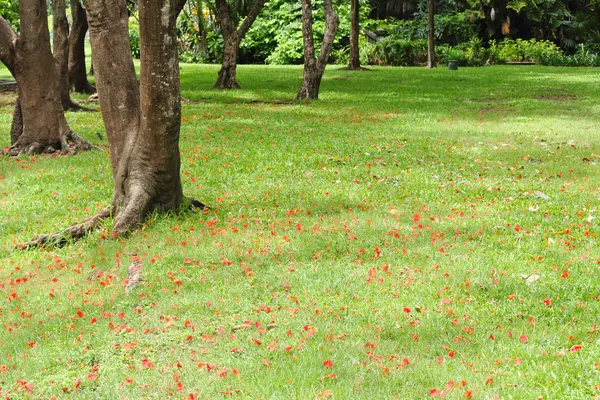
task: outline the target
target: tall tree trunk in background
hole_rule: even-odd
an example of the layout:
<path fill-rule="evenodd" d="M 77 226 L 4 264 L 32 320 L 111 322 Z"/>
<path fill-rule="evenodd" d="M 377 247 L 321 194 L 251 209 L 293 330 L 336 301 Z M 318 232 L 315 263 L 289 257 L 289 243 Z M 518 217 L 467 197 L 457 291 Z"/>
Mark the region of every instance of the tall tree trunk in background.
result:
<path fill-rule="evenodd" d="M 176 20 L 185 0 L 139 0 L 140 25 L 141 67 L 140 84 L 138 85 L 129 46 L 127 9 L 124 0 L 87 0 L 88 21 L 94 57 L 93 61 L 103 120 L 110 145 L 114 184 L 114 194 L 111 208 L 117 217 L 112 230 L 118 234 L 138 228 L 149 212 L 154 211 L 178 210 L 183 199 L 180 172 L 179 136 L 181 115 L 178 52 L 176 29 Z"/>
<path fill-rule="evenodd" d="M 359 8 L 359 0 L 351 0 L 350 21 L 350 56 L 348 69 L 353 70 L 360 70 L 361 68 L 360 64 L 359 47 L 359 33 L 360 35 L 359 26 L 360 11 Z"/>
<path fill-rule="evenodd" d="M 241 41 L 256 19 L 264 6 L 266 0 L 254 0 L 254 4 L 246 17 L 237 30 L 235 28 L 231 19 L 228 5 L 226 0 L 215 0 L 216 7 L 217 21 L 223 34 L 224 42 L 224 50 L 222 64 L 215 87 L 217 89 L 236 89 L 241 88 L 236 79 L 237 59 L 238 49 Z"/>
<path fill-rule="evenodd" d="M 95 88 L 90 84 L 87 78 L 86 62 L 85 57 L 85 39 L 88 28 L 87 18 L 85 11 L 81 5 L 79 0 L 70 0 L 72 21 L 69 39 L 68 70 L 69 88 L 76 92 L 90 94 L 95 92 Z"/>
<path fill-rule="evenodd" d="M 69 92 L 69 79 L 68 70 L 69 48 L 69 27 L 66 15 L 66 7 L 65 0 L 52 0 L 52 6 L 53 28 L 53 51 L 54 63 L 56 71 L 60 99 L 64 110 L 77 109 L 77 105 L 71 100 Z"/>
<path fill-rule="evenodd" d="M 435 39 L 435 28 L 434 24 L 435 6 L 434 0 L 427 0 L 428 10 L 428 61 L 427 68 L 436 68 L 435 45 L 434 41 Z"/>
<path fill-rule="evenodd" d="M 198 32 L 197 34 L 200 38 L 200 49 L 202 52 L 203 56 L 207 56 L 207 40 L 206 23 L 204 17 L 203 11 L 202 0 L 198 0 L 196 4 L 196 9 L 197 13 L 196 14 L 198 26 Z"/>
<path fill-rule="evenodd" d="M 8 152 L 10 154 L 54 152 L 60 150 L 65 153 L 71 150 L 89 150 L 92 146 L 74 134 L 70 129 L 65 119 L 58 91 L 58 82 L 51 51 L 45 0 L 19 0 L 19 8 L 21 35 L 9 34 L 13 38 L 7 43 L 3 39 L 10 28 L 4 19 L 0 19 L 3 44 L 0 45 L 2 49 L 8 46 L 12 55 L 13 74 L 17 82 L 19 99 L 15 110 L 11 132 L 11 146 Z M 69 148 L 69 141 L 73 142 L 75 148 Z"/>
<path fill-rule="evenodd" d="M 339 24 L 339 20 L 332 7 L 332 0 L 324 0 L 324 6 L 326 27 L 320 52 L 318 58 L 315 55 L 315 50 L 312 24 L 313 26 L 313 13 L 311 0 L 302 0 L 302 29 L 304 48 L 304 68 L 302 85 L 297 95 L 297 100 L 308 99 L 318 99 L 320 83 L 325 70 L 331 49 L 337 30 Z"/>

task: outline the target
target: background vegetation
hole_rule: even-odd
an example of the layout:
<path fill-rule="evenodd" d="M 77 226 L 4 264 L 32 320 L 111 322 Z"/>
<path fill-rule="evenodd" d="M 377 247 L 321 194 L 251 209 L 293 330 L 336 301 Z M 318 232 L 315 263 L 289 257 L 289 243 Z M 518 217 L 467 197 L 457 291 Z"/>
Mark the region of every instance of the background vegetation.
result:
<path fill-rule="evenodd" d="M 586 1 L 528 0 L 499 1 L 493 0 L 471 0 L 467 1 L 438 1 L 435 19 L 437 51 L 443 63 L 451 58 L 472 66 L 513 62 L 534 62 L 545 65 L 586 66 L 600 66 L 600 10 L 598 4 Z M 420 65 L 425 62 L 427 29 L 426 2 L 422 0 L 361 2 L 361 28 L 374 32 L 383 29 L 388 34 L 383 40 L 370 44 L 363 35 L 361 39 L 361 55 L 363 64 L 382 65 Z M 298 0 L 273 0 L 268 3 L 242 43 L 239 59 L 241 63 L 296 64 L 302 62 L 301 8 Z M 190 2 L 179 22 L 182 60 L 189 62 L 219 63 L 222 51 L 222 38 L 218 28 L 215 24 L 210 2 Z M 340 26 L 330 61 L 342 64 L 347 64 L 349 41 L 349 2 L 338 1 L 336 7 L 340 20 Z M 316 0 L 315 32 L 322 35 L 324 23 L 321 2 Z M 243 18 L 245 2 L 234 2 L 232 7 L 237 10 L 237 18 Z M 136 36 L 134 24 L 132 34 Z"/>

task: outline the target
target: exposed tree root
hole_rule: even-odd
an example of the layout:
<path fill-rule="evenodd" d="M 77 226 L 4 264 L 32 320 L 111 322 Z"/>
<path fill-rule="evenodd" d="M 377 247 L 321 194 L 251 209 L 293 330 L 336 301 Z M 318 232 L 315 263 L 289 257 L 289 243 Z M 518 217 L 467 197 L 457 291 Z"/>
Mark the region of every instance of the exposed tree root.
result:
<path fill-rule="evenodd" d="M 214 89 L 224 90 L 241 89 L 241 87 L 238 82 L 234 79 L 235 80 L 228 80 L 224 81 L 220 79 L 219 79 L 216 84 L 215 83 Z"/>
<path fill-rule="evenodd" d="M 30 240 L 31 241 L 21 243 L 16 246 L 19 249 L 27 249 L 45 246 L 62 247 L 70 242 L 84 237 L 99 226 L 103 220 L 117 215 L 117 219 L 113 227 L 113 233 L 117 235 L 125 234 L 134 230 L 140 226 L 138 217 L 134 215 L 140 212 L 140 208 L 132 206 L 128 214 L 122 209 L 120 214 L 115 206 L 111 205 L 103 209 L 95 215 L 85 219 L 80 223 L 72 225 L 61 231 L 48 234 L 40 234 Z M 211 208 L 201 202 L 193 198 L 185 197 L 181 205 L 181 210 L 190 209 L 196 209 L 207 210 Z"/>
<path fill-rule="evenodd" d="M 112 216 L 114 210 L 114 206 L 108 206 L 95 215 L 84 219 L 81 223 L 72 225 L 65 229 L 55 233 L 38 235 L 27 242 L 21 243 L 17 245 L 17 248 L 22 249 L 26 249 L 43 246 L 47 244 L 56 247 L 61 247 L 67 244 L 71 240 L 82 238 L 99 226 L 102 221 Z"/>
<path fill-rule="evenodd" d="M 86 151 L 99 148 L 88 141 L 82 138 L 73 132 L 70 132 L 63 140 L 62 138 L 59 146 L 57 143 L 56 147 L 51 145 L 45 145 L 38 142 L 30 143 L 26 145 L 21 145 L 18 141 L 3 153 L 10 156 L 18 156 L 22 154 L 52 154 L 58 152 L 62 154 L 69 155 L 75 154 L 79 152 Z"/>
<path fill-rule="evenodd" d="M 191 198 L 186 197 L 185 200 L 184 207 L 186 202 L 188 204 L 191 209 L 210 210 L 210 207 L 199 201 L 197 199 Z"/>
<path fill-rule="evenodd" d="M 72 131 L 71 133 L 67 135 L 68 153 L 72 154 L 83 151 L 93 150 L 97 150 L 101 149 L 94 145 L 90 142 L 84 139 Z"/>

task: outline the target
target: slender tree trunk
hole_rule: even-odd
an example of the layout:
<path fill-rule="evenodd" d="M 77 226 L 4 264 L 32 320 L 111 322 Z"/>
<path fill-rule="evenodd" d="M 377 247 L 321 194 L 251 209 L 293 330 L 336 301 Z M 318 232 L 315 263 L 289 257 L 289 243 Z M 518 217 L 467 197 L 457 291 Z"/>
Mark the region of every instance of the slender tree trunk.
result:
<path fill-rule="evenodd" d="M 218 78 L 214 88 L 218 89 L 239 89 L 240 87 L 236 79 L 237 57 L 238 46 L 235 34 L 224 38 L 224 50 L 222 64 L 221 68 L 218 74 Z"/>
<path fill-rule="evenodd" d="M 241 41 L 256 19 L 264 6 L 266 0 L 254 0 L 254 4 L 243 21 L 237 29 L 234 27 L 226 0 L 215 0 L 217 20 L 223 34 L 224 40 L 224 52 L 221 70 L 219 72 L 217 81 L 214 87 L 217 89 L 239 89 L 240 87 L 236 79 L 237 57 L 238 49 Z"/>
<path fill-rule="evenodd" d="M 297 96 L 298 99 L 312 99 L 317 100 L 318 98 L 320 85 L 322 78 L 323 74 L 319 72 L 316 63 L 310 63 L 308 66 L 305 62 L 304 68 L 303 79 L 302 84 Z"/>
<path fill-rule="evenodd" d="M 311 0 L 302 0 L 302 30 L 304 46 L 304 64 L 303 79 L 301 87 L 297 95 L 297 100 L 310 99 L 318 99 L 320 83 L 325 70 L 335 35 L 339 24 L 339 20 L 333 9 L 331 0 L 325 0 L 324 3 L 326 26 L 319 57 L 315 57 L 315 50 L 313 32 L 312 26 L 313 22 L 312 5 Z"/>
<path fill-rule="evenodd" d="M 70 89 L 76 92 L 90 94 L 95 92 L 95 88 L 90 84 L 87 78 L 87 73 L 85 57 L 85 39 L 88 28 L 87 18 L 85 11 L 81 5 L 79 0 L 70 0 L 72 20 L 69 42 L 68 69 L 69 85 Z"/>
<path fill-rule="evenodd" d="M 435 39 L 435 28 L 434 24 L 435 6 L 434 0 L 428 0 L 427 4 L 428 6 L 428 65 L 427 63 L 428 68 L 436 68 L 435 45 L 434 41 Z"/>
<path fill-rule="evenodd" d="M 66 7 L 65 0 L 52 0 L 53 31 L 53 41 L 54 63 L 56 71 L 60 99 L 64 110 L 76 109 L 79 107 L 70 99 L 69 88 L 68 60 L 69 58 L 69 27 L 66 15 Z"/>
<path fill-rule="evenodd" d="M 359 0 L 351 0 L 350 21 L 350 56 L 348 69 L 353 70 L 360 70 L 361 68 L 360 64 L 359 47 L 359 18 L 360 14 L 359 5 Z"/>
<path fill-rule="evenodd" d="M 199 49 L 202 55 L 206 57 L 207 51 L 207 41 L 205 21 L 204 17 L 203 12 L 202 0 L 197 0 L 195 3 L 194 8 L 196 11 L 196 19 L 198 26 L 197 36 L 200 40 Z M 195 50 L 198 51 L 198 49 Z"/>

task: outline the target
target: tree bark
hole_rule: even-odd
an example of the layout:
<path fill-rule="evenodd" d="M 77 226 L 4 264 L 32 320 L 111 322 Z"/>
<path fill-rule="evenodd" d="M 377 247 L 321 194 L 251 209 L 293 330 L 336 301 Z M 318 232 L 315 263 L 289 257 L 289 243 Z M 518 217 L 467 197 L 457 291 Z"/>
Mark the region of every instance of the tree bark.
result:
<path fill-rule="evenodd" d="M 218 78 L 214 87 L 217 89 L 239 89 L 240 87 L 236 79 L 237 57 L 238 49 L 241 41 L 256 19 L 264 6 L 266 0 L 254 0 L 253 6 L 246 17 L 236 30 L 230 16 L 229 6 L 225 0 L 215 0 L 217 20 L 223 34 L 224 42 L 224 49 L 222 66 L 218 74 Z"/>
<path fill-rule="evenodd" d="M 359 4 L 359 0 L 351 0 L 350 21 L 350 56 L 348 69 L 353 70 L 359 70 L 361 69 L 359 53 L 359 19 L 360 15 Z"/>
<path fill-rule="evenodd" d="M 23 130 L 23 119 L 21 109 L 20 99 L 17 97 L 14 108 L 13 116 L 10 133 L 11 140 L 11 144 L 16 143 Z"/>
<path fill-rule="evenodd" d="M 335 35 L 339 24 L 339 20 L 337 14 L 333 11 L 332 0 L 325 0 L 324 5 L 326 26 L 321 48 L 318 58 L 316 58 L 312 25 L 313 25 L 313 13 L 311 0 L 302 0 L 302 29 L 304 48 L 304 62 L 303 79 L 301 87 L 297 95 L 297 100 L 310 99 L 318 99 L 320 83 L 325 70 Z"/>
<path fill-rule="evenodd" d="M 15 76 L 15 67 L 16 61 L 15 48 L 15 44 L 17 39 L 17 35 L 13 30 L 8 22 L 4 18 L 0 16 L 0 60 L 7 68 L 13 77 Z"/>
<path fill-rule="evenodd" d="M 70 99 L 69 88 L 68 60 L 69 58 L 69 27 L 66 15 L 66 7 L 65 0 L 52 0 L 53 31 L 53 51 L 54 63 L 57 77 L 60 100 L 64 110 L 75 109 L 80 108 Z"/>
<path fill-rule="evenodd" d="M 75 135 L 70 129 L 64 116 L 58 90 L 58 82 L 51 52 L 45 0 L 19 0 L 21 36 L 14 35 L 9 43 L 3 43 L 0 47 L 12 47 L 14 76 L 17 82 L 19 101 L 16 106 L 11 133 L 11 146 L 8 153 L 14 155 L 25 153 L 51 153 L 59 150 L 65 153 L 71 151 L 90 149 L 91 145 Z M 74 148 L 69 148 L 69 140 L 74 144 Z M 0 25 L 7 22 L 2 19 Z M 7 28 L 3 27 L 1 31 L 5 32 Z"/>
<path fill-rule="evenodd" d="M 304 69 L 302 85 L 297 95 L 297 99 L 312 99 L 316 100 L 318 99 L 320 84 L 322 79 L 323 73 L 320 73 L 316 65 L 312 63 L 309 65 L 305 64 Z"/>
<path fill-rule="evenodd" d="M 15 72 L 16 58 L 14 45 L 17 39 L 17 35 L 12 29 L 6 20 L 0 16 L 0 60 L 7 68 L 13 77 L 15 77 Z M 22 132 L 22 116 L 19 98 L 17 98 L 14 109 L 10 133 L 11 140 L 11 144 L 15 143 Z"/>
<path fill-rule="evenodd" d="M 435 39 L 435 28 L 434 24 L 435 6 L 434 0 L 427 0 L 428 10 L 428 61 L 427 68 L 436 68 L 435 45 L 434 41 Z"/>
<path fill-rule="evenodd" d="M 224 38 L 224 48 L 222 64 L 221 68 L 218 74 L 218 78 L 214 88 L 218 89 L 239 89 L 241 88 L 236 79 L 237 59 L 237 55 L 238 47 L 235 35 Z"/>
<path fill-rule="evenodd" d="M 71 29 L 69 37 L 68 74 L 69 84 L 69 88 L 74 91 L 80 93 L 91 94 L 95 92 L 95 88 L 90 84 L 87 78 L 87 73 L 85 57 L 85 39 L 88 28 L 88 24 L 85 11 L 81 5 L 79 0 L 70 0 L 72 20 Z"/>
<path fill-rule="evenodd" d="M 124 195 L 121 187 L 123 178 L 119 176 L 118 169 L 127 142 L 134 142 L 139 129 L 139 87 L 130 50 L 128 32 L 128 13 L 124 0 L 87 0 L 86 7 L 91 44 L 93 51 L 92 65 L 95 71 L 96 83 L 105 130 L 109 143 L 116 202 Z"/>
<path fill-rule="evenodd" d="M 140 23 L 141 69 L 139 90 L 129 47 L 127 16 L 127 10 L 124 0 L 88 0 L 87 5 L 88 20 L 94 57 L 93 61 L 104 124 L 110 144 L 114 183 L 113 208 L 117 214 L 113 229 L 117 234 L 137 229 L 148 213 L 154 211 L 178 210 L 183 199 L 180 172 L 179 136 L 181 115 L 178 54 L 176 31 L 176 18 L 183 5 L 181 0 L 139 0 Z"/>

